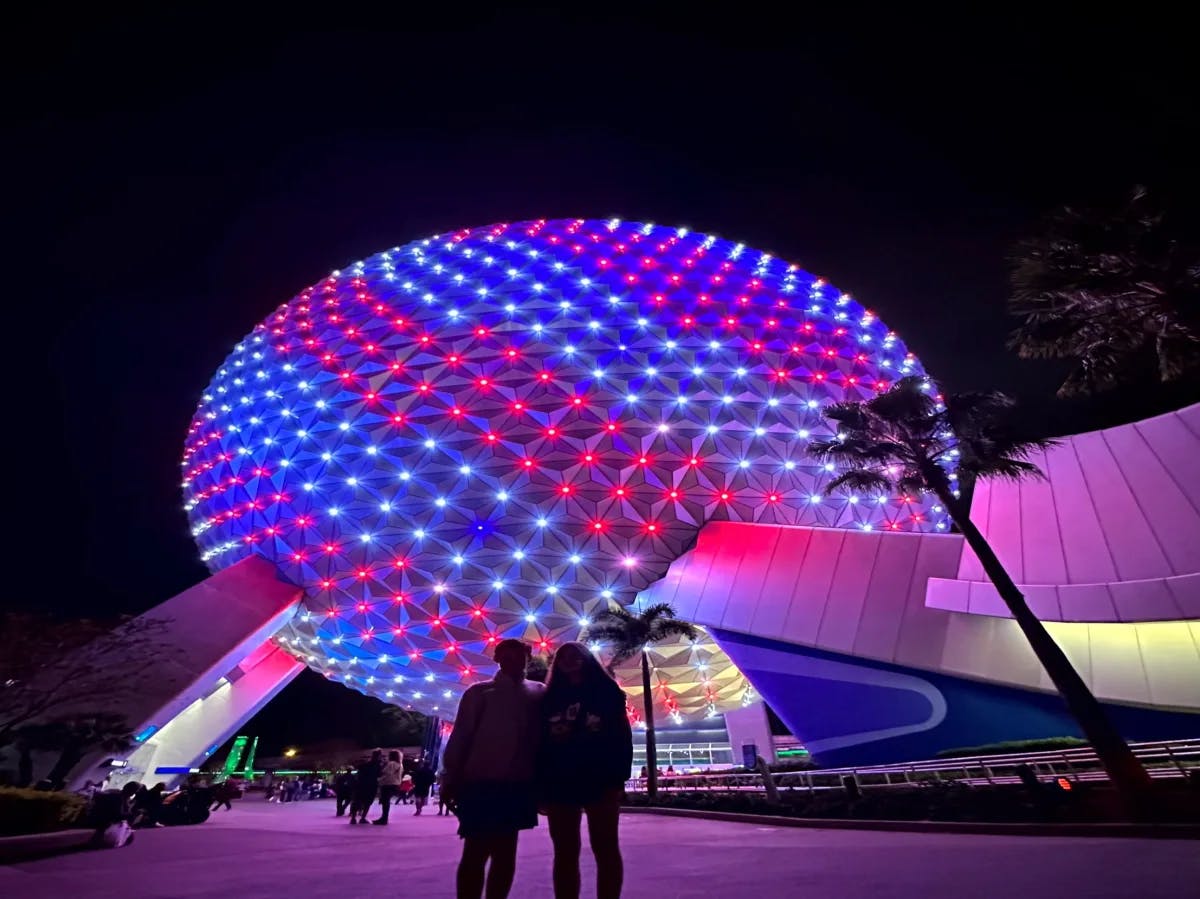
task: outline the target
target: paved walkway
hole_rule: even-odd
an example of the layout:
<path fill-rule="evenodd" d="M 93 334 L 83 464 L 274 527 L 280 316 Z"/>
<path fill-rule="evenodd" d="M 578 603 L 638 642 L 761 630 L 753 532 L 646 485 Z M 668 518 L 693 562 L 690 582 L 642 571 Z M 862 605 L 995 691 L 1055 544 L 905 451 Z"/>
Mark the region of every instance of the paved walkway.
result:
<path fill-rule="evenodd" d="M 1200 883 L 1200 844 L 1194 841 L 946 835 L 784 828 L 631 814 L 621 824 L 628 872 L 625 899 L 771 899 L 785 897 L 845 899 L 1059 899 L 1063 897 L 1177 899 Z M 278 805 L 245 799 L 200 826 L 142 831 L 132 846 L 119 850 L 85 852 L 0 869 L 0 896 L 18 899 L 378 899 L 452 897 L 453 868 L 459 849 L 452 818 L 414 817 L 401 806 L 389 827 L 353 827 L 334 817 L 332 801 Z M 549 842 L 544 826 L 522 837 L 514 899 L 549 897 Z M 585 859 L 585 885 L 592 871 Z"/>

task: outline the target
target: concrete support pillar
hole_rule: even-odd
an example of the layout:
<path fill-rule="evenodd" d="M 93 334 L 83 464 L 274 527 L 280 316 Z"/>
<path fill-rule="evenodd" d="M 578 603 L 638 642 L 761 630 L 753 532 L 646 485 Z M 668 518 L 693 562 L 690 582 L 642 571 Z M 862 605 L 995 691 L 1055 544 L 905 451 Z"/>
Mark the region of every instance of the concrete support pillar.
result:
<path fill-rule="evenodd" d="M 228 676 L 221 677 L 209 693 L 190 704 L 126 757 L 127 767 L 115 769 L 110 782 L 115 787 L 133 779 L 150 785 L 162 781 L 171 786 L 187 774 L 189 769 L 202 763 L 303 669 L 303 665 L 292 656 L 268 642 L 263 644 Z"/>
<path fill-rule="evenodd" d="M 154 774 L 159 767 L 186 768 L 205 758 L 303 668 L 301 664 L 270 641 L 295 614 L 301 598 L 301 589 L 280 579 L 274 565 L 252 555 L 154 608 L 81 652 L 91 653 L 96 660 L 95 675 L 106 687 L 105 711 L 122 716 L 139 745 L 123 758 L 130 763 L 123 770 L 102 767 L 112 754 L 97 750 L 76 765 L 68 786 L 73 789 L 111 773 L 114 785 L 132 779 L 170 782 L 173 777 Z M 97 700 L 90 700 L 77 709 L 81 714 L 96 712 Z"/>
<path fill-rule="evenodd" d="M 775 757 L 771 732 L 765 706 L 762 700 L 725 713 L 724 717 L 735 765 L 743 764 L 743 747 L 752 744 L 756 747 L 758 756 L 766 760 L 768 764 L 774 763 Z"/>

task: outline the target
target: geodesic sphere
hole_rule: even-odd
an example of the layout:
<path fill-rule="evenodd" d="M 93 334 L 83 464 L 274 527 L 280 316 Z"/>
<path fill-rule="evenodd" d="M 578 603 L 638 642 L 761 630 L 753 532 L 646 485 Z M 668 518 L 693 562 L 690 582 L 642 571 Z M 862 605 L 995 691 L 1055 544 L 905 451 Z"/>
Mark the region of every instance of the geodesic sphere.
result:
<path fill-rule="evenodd" d="M 544 650 L 585 633 L 589 618 L 612 602 L 627 604 L 692 544 L 699 527 L 712 518 L 779 524 L 909 530 L 946 529 L 946 517 L 919 498 L 821 495 L 833 470 L 805 454 L 809 440 L 829 435 L 820 412 L 831 401 L 867 398 L 904 374 L 922 373 L 921 365 L 872 313 L 824 282 L 768 255 L 710 236 L 643 224 L 564 219 L 468 229 L 391 249 L 333 273 L 276 310 L 235 348 L 206 390 L 188 434 L 183 464 L 186 507 L 203 558 L 214 572 L 254 552 L 306 591 L 302 610 L 279 639 L 311 666 L 366 692 L 426 711 L 449 714 L 464 687 L 491 673 L 490 649 L 502 637 L 519 635 Z"/>

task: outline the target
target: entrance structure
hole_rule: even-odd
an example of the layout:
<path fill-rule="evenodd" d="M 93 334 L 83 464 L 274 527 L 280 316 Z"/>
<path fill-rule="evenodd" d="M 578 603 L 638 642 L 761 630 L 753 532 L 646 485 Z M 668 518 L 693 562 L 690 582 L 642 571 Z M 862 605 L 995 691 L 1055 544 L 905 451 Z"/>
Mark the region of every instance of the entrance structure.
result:
<path fill-rule="evenodd" d="M 259 651 L 246 640 L 226 659 L 279 659 L 275 687 L 303 664 L 380 699 L 450 719 L 463 688 L 491 674 L 490 647 L 502 637 L 520 636 L 545 653 L 566 639 L 587 639 L 590 619 L 605 607 L 667 597 L 707 630 L 699 644 L 656 647 L 655 709 L 676 722 L 746 708 L 764 694 L 818 754 L 891 755 L 914 751 L 913 733 L 942 740 L 953 705 L 927 672 L 947 670 L 964 683 L 1014 666 L 998 680 L 1036 698 L 1044 689 L 1027 651 L 1009 633 L 941 507 L 921 496 L 823 495 L 834 469 L 806 455 L 808 440 L 829 436 L 821 409 L 830 402 L 867 398 L 905 375 L 925 377 L 919 361 L 873 313 L 821 280 L 763 253 L 706 235 L 642 224 L 573 220 L 472 228 L 395 248 L 335 272 L 274 311 L 236 347 L 207 389 L 188 433 L 183 464 L 185 507 L 214 584 L 228 575 L 256 579 L 252 591 L 289 600 L 265 602 L 257 636 L 271 641 Z M 1065 555 L 1057 568 L 1024 569 L 1018 579 L 1054 590 L 1104 584 L 1113 597 L 1151 569 L 1122 567 L 1095 581 Z M 1161 706 L 1146 713 L 1165 728 L 1192 726 L 1200 696 L 1133 694 L 1099 689 L 1105 698 Z M 1200 530 L 1173 539 L 1170 567 L 1154 567 L 1164 597 L 1195 582 Z M 161 758 L 177 732 L 213 734 L 173 753 L 172 764 L 189 765 L 225 731 L 212 725 L 183 726 L 152 720 Z M 1002 533 L 1005 502 L 1029 519 L 1046 516 L 1045 501 L 982 491 L 990 533 Z M 1191 625 L 1175 622 L 1170 670 L 1199 673 Z M 1192 409 L 1176 417 L 1172 453 L 1194 452 L 1199 429 Z M 1029 728 L 1002 705 L 971 719 L 1009 721 L 992 729 L 1016 737 Z M 986 672 L 947 663 L 957 651 L 977 661 L 983 643 L 997 651 Z M 1114 677 L 1103 649 L 1082 668 L 1096 685 Z M 1186 598 L 1156 605 L 1152 617 L 1197 617 Z M 1072 542 L 1074 505 L 1065 499 L 1055 526 Z M 1181 487 L 1173 512 L 1196 514 L 1197 497 Z M 762 731 L 742 714 L 730 730 Z"/>

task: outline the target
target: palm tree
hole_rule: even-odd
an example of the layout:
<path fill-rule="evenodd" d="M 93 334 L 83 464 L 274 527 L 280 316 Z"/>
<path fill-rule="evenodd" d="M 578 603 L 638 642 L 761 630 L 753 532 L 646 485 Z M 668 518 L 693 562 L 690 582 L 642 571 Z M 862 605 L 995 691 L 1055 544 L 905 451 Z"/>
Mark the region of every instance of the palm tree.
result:
<path fill-rule="evenodd" d="M 1008 340 L 1022 358 L 1054 358 L 1074 360 L 1075 366 L 1058 391 L 1062 397 L 1109 389 L 1156 368 L 1162 382 L 1176 380 L 1200 363 L 1200 247 L 1173 234 L 1170 221 L 1148 201 L 1145 189 L 1137 188 L 1123 207 L 1114 212 L 1062 208 L 1048 219 L 1043 233 L 1020 243 L 1012 259 L 1010 312 L 1021 321 Z"/>
<path fill-rule="evenodd" d="M 696 628 L 691 624 L 676 618 L 674 609 L 670 604 L 662 603 L 649 606 L 636 614 L 620 607 L 599 613 L 588 630 L 589 638 L 609 644 L 612 652 L 609 669 L 640 654 L 641 658 L 644 716 L 646 729 L 647 787 L 648 796 L 653 799 L 657 792 L 657 759 L 653 699 L 651 685 L 648 649 L 655 644 L 679 637 L 694 641 L 698 635 Z"/>
<path fill-rule="evenodd" d="M 934 398 L 930 381 L 920 377 L 904 377 L 887 391 L 867 401 L 834 403 L 824 409 L 824 416 L 839 429 L 835 437 L 810 444 L 809 453 L 842 464 L 846 469 L 825 487 L 826 494 L 843 487 L 864 492 L 933 493 L 954 520 L 1109 774 L 1109 778 L 1133 809 L 1150 783 L 1147 773 L 1067 657 L 1028 606 L 1023 595 L 971 518 L 969 504 L 962 498 L 945 466 L 956 458 L 960 474 L 975 478 L 1019 479 L 1044 476 L 1027 458 L 1031 452 L 1054 445 L 1053 440 L 1019 438 L 1004 423 L 1014 401 L 999 391 Z"/>

